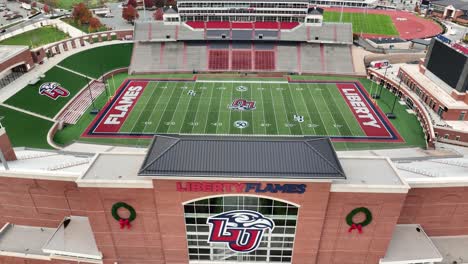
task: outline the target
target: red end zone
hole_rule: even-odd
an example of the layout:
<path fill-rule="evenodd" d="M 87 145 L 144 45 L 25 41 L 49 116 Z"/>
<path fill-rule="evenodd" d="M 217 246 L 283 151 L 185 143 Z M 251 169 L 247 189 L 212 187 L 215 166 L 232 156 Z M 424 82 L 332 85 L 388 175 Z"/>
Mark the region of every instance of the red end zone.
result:
<path fill-rule="evenodd" d="M 377 110 L 374 106 L 370 104 L 367 98 L 357 86 L 355 83 L 337 83 L 337 87 L 359 124 L 362 129 L 368 137 L 379 138 L 398 138 L 401 142 L 401 138 L 388 120 L 381 111 Z"/>
<path fill-rule="evenodd" d="M 117 99 L 112 101 L 113 102 L 109 109 L 105 114 L 100 120 L 97 125 L 94 129 L 94 133 L 114 133 L 118 132 L 125 121 L 146 87 L 149 81 L 130 81 L 123 89 L 119 94 Z"/>

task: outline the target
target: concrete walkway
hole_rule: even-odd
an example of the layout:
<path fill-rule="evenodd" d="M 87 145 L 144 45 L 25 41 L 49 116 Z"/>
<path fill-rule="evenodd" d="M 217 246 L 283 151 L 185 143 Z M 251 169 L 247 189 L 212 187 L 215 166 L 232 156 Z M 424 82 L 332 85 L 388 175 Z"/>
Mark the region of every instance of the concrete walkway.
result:
<path fill-rule="evenodd" d="M 55 120 L 51 118 L 35 113 L 24 109 L 12 106 L 7 104 L 1 103 L 0 102 L 0 106 L 6 107 L 16 111 L 25 113 L 26 114 L 40 118 L 46 120 L 53 122 L 55 122 Z"/>
<path fill-rule="evenodd" d="M 56 55 L 52 58 L 46 59 L 42 65 L 36 65 L 34 68 L 0 90 L 0 103 L 2 103 L 22 89 L 27 86 L 30 80 L 37 78 L 55 66 L 59 63 L 64 59 L 76 53 L 89 49 L 97 47 L 119 44 L 127 43 L 131 43 L 134 41 L 128 41 L 114 40 L 87 45 L 83 47 L 79 47 Z"/>

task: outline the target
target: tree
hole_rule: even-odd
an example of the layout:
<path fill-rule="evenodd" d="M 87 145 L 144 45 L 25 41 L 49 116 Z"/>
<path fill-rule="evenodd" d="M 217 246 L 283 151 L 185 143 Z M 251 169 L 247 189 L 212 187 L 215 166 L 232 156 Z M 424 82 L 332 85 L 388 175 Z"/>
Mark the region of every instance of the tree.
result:
<path fill-rule="evenodd" d="M 165 1 L 166 0 L 155 0 L 155 5 L 157 8 L 164 7 Z"/>
<path fill-rule="evenodd" d="M 90 19 L 92 18 L 92 14 L 90 10 L 87 8 L 85 4 L 81 2 L 74 7 L 72 14 L 72 16 L 75 22 L 77 22 L 79 25 L 84 24 L 89 24 Z"/>
<path fill-rule="evenodd" d="M 91 17 L 89 20 L 89 28 L 88 28 L 90 32 L 92 32 L 97 31 L 101 26 L 102 28 L 102 25 L 99 19 L 95 17 Z"/>
<path fill-rule="evenodd" d="M 158 8 L 153 14 L 154 21 L 155 20 L 159 21 L 163 20 L 163 15 L 164 13 L 163 8 Z"/>
<path fill-rule="evenodd" d="M 32 2 L 31 5 L 31 7 L 35 7 L 33 8 L 37 7 L 37 2 Z"/>
<path fill-rule="evenodd" d="M 165 5 L 168 6 L 172 6 L 173 7 L 177 6 L 177 2 L 174 0 L 167 0 Z"/>
<path fill-rule="evenodd" d="M 49 6 L 46 4 L 44 4 L 43 9 L 44 13 L 49 13 L 50 11 Z"/>
<path fill-rule="evenodd" d="M 150 8 L 154 6 L 154 4 L 153 0 L 144 0 L 144 4 L 146 8 Z"/>
<path fill-rule="evenodd" d="M 418 4 L 416 4 L 414 8 L 414 12 L 418 13 L 419 15 L 420 13 L 420 8 Z"/>
<path fill-rule="evenodd" d="M 130 6 L 134 7 L 135 9 L 137 6 L 137 1 L 135 0 L 128 0 L 127 7 Z"/>
<path fill-rule="evenodd" d="M 129 22 L 132 22 L 139 17 L 139 15 L 137 11 L 133 6 L 129 5 L 130 6 L 124 7 L 122 13 L 122 17 Z"/>

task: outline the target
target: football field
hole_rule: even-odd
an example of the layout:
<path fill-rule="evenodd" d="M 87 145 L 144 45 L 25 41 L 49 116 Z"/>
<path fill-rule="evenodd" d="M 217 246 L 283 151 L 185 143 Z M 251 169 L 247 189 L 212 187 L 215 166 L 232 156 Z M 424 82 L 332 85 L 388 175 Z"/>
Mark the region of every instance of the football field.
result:
<path fill-rule="evenodd" d="M 324 14 L 324 22 L 339 22 L 352 23 L 353 33 L 357 33 L 378 34 L 382 35 L 395 36 L 400 35 L 394 24 L 390 16 L 382 14 L 373 14 L 345 12 L 341 13 L 341 12 L 326 11 Z"/>
<path fill-rule="evenodd" d="M 358 82 L 344 81 L 309 81 L 305 82 L 281 81 L 268 81 L 170 80 L 147 80 L 131 79 L 125 81 L 112 99 L 102 110 L 83 135 L 89 137 L 111 137 L 115 136 L 132 137 L 151 136 L 155 134 L 201 134 L 246 135 L 309 136 L 330 136 L 336 141 L 361 140 L 384 141 L 401 141 L 401 138 L 379 109 L 373 105 L 364 89 Z"/>

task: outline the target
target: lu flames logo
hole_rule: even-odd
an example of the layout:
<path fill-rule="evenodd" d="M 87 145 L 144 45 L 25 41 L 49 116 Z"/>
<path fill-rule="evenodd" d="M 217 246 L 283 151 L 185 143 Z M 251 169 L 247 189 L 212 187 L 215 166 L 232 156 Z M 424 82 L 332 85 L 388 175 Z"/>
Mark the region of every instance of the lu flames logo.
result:
<path fill-rule="evenodd" d="M 254 101 L 248 101 L 244 99 L 237 99 L 233 101 L 231 105 L 227 106 L 229 107 L 229 109 L 242 111 L 247 110 L 252 110 L 256 109 L 256 105 L 255 107 L 256 102 Z"/>
<path fill-rule="evenodd" d="M 42 84 L 41 84 L 39 88 L 39 94 L 42 95 L 48 96 L 50 98 L 55 100 L 59 97 L 68 97 L 70 93 L 68 90 L 60 86 L 60 84 L 55 82 L 47 82 Z"/>
<path fill-rule="evenodd" d="M 210 231 L 209 242 L 222 243 L 227 243 L 228 247 L 233 251 L 246 253 L 254 251 L 258 248 L 263 235 L 266 229 L 273 231 L 274 227 L 274 223 L 272 219 L 268 218 L 257 212 L 246 210 L 236 210 L 219 214 L 208 218 L 206 223 L 210 225 Z"/>

